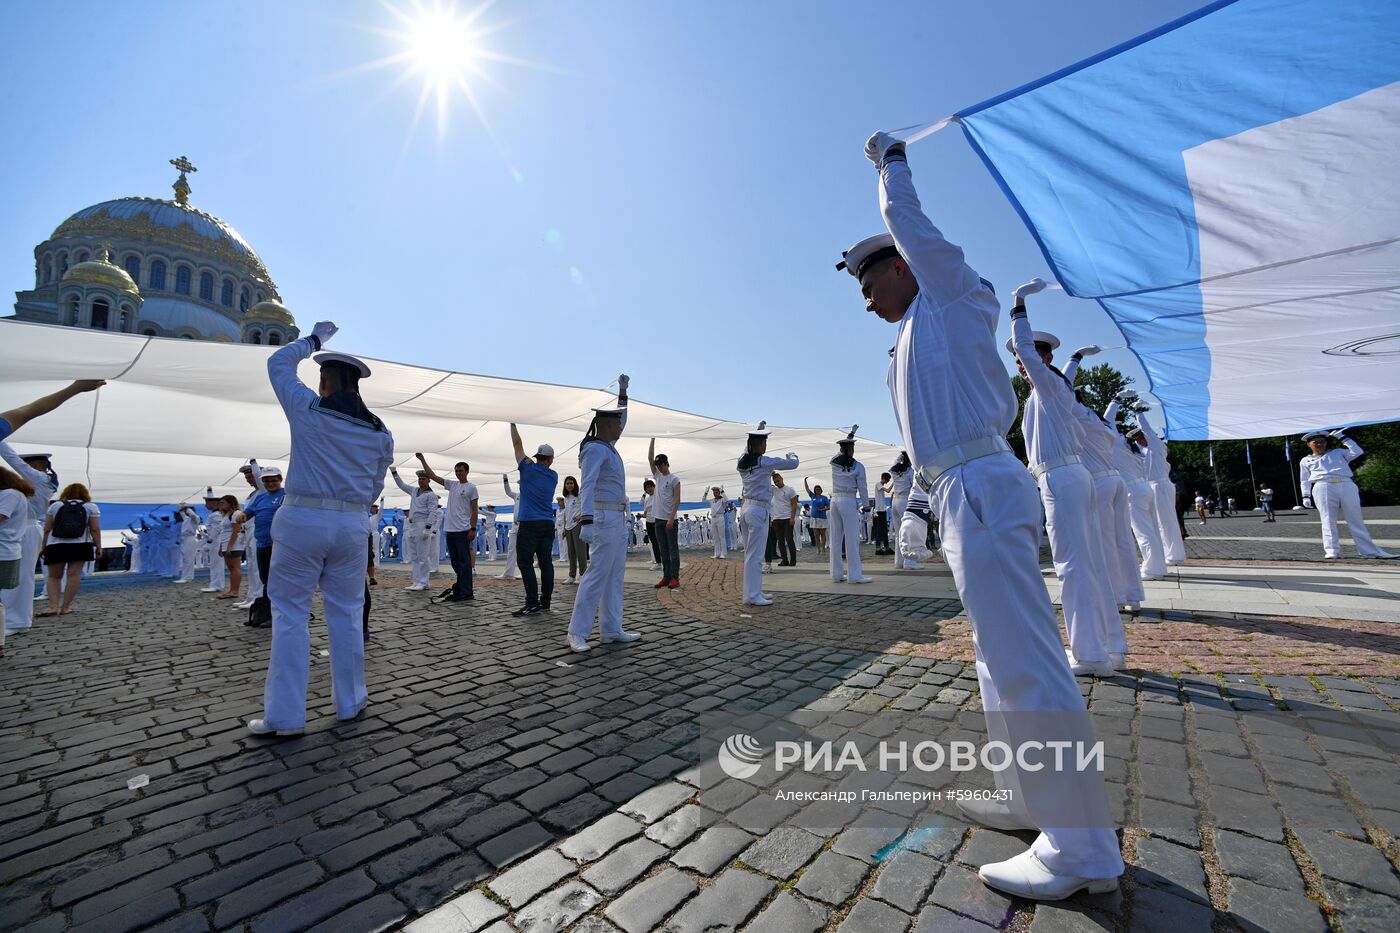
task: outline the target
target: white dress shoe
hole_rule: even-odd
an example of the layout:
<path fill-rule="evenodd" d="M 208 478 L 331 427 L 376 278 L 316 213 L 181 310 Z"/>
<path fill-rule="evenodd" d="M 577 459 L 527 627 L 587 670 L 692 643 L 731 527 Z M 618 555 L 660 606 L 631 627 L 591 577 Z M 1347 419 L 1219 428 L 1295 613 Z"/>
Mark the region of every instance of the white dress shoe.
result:
<path fill-rule="evenodd" d="M 407 590 L 412 591 L 422 591 L 426 589 L 423 585 L 413 584 L 406 587 Z"/>
<path fill-rule="evenodd" d="M 903 567 L 908 570 L 920 570 L 924 568 L 923 564 L 917 561 L 908 561 L 907 559 Z"/>
<path fill-rule="evenodd" d="M 984 827 L 1004 831 L 1038 831 L 1038 827 L 1032 825 L 1027 816 L 1013 812 L 1003 802 L 988 800 L 958 800 L 957 805 L 964 817 Z"/>
<path fill-rule="evenodd" d="M 208 593 L 221 592 L 221 589 L 217 587 L 204 587 L 199 591 Z"/>
<path fill-rule="evenodd" d="M 616 633 L 601 634 L 600 639 L 600 643 L 628 643 L 640 640 L 642 636 L 634 632 L 629 632 L 624 630 Z"/>
<path fill-rule="evenodd" d="M 1109 660 L 1099 661 L 1081 661 L 1067 651 L 1066 656 L 1072 672 L 1076 676 L 1094 675 L 1100 677 L 1109 677 L 1115 672 Z"/>
<path fill-rule="evenodd" d="M 1108 893 L 1118 889 L 1118 878 L 1092 879 L 1071 875 L 1060 875 L 1051 871 L 1028 849 L 1019 855 L 1002 862 L 986 864 L 979 869 L 979 876 L 985 884 L 1001 892 L 1035 901 L 1059 901 L 1085 889 L 1092 894 Z"/>
<path fill-rule="evenodd" d="M 865 584 L 873 582 L 873 578 L 861 576 L 863 577 L 852 578 L 848 578 L 848 582 L 852 584 Z"/>
<path fill-rule="evenodd" d="M 304 728 L 288 729 L 277 729 L 271 726 L 263 719 L 252 719 L 246 722 L 248 729 L 254 734 L 260 735 L 275 734 L 278 736 L 294 736 L 304 734 Z"/>
<path fill-rule="evenodd" d="M 570 636 L 569 640 L 569 644 L 572 651 L 580 653 L 586 652 L 590 650 L 590 646 L 585 639 Z"/>
<path fill-rule="evenodd" d="M 1141 609 L 1141 605 L 1140 601 L 1132 600 L 1134 601 L 1129 601 L 1123 604 L 1123 610 L 1132 613 L 1138 613 Z"/>
<path fill-rule="evenodd" d="M 1109 655 L 1109 663 L 1114 671 L 1121 671 L 1126 670 L 1126 655 L 1122 653 L 1111 653 Z"/>
<path fill-rule="evenodd" d="M 766 596 L 761 596 L 760 598 L 753 600 L 745 600 L 742 604 L 753 606 L 767 606 L 773 604 L 773 600 Z"/>

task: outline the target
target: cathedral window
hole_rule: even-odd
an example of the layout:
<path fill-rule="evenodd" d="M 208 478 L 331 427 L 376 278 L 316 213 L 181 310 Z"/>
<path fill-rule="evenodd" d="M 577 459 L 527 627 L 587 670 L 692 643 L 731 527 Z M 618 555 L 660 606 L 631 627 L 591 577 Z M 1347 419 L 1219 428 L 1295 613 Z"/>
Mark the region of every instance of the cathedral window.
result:
<path fill-rule="evenodd" d="M 138 256 L 134 255 L 128 255 L 124 262 L 126 271 L 135 283 L 139 283 L 140 279 L 140 260 Z"/>
<path fill-rule="evenodd" d="M 191 271 L 189 267 L 181 265 L 176 267 L 175 291 L 179 294 L 188 296 L 191 292 Z"/>
<path fill-rule="evenodd" d="M 52 281 L 52 261 L 50 257 L 45 257 L 42 264 L 42 285 Z"/>
<path fill-rule="evenodd" d="M 92 329 L 104 330 L 108 329 L 109 305 L 104 299 L 97 299 L 93 301 L 90 325 Z"/>
<path fill-rule="evenodd" d="M 268 339 L 268 345 L 276 346 L 281 344 L 280 335 L 276 333 L 270 333 Z"/>
<path fill-rule="evenodd" d="M 90 258 L 90 254 L 85 250 L 79 252 L 76 256 L 76 261 L 79 263 L 88 261 Z"/>
<path fill-rule="evenodd" d="M 165 290 L 166 270 L 166 266 L 164 262 L 160 260 L 153 260 L 150 266 L 149 283 L 149 287 L 154 290 L 161 291 Z"/>
<path fill-rule="evenodd" d="M 61 253 L 59 259 L 59 277 L 62 278 L 68 270 L 69 266 L 69 259 L 67 253 Z"/>
<path fill-rule="evenodd" d="M 62 322 L 69 326 L 75 326 L 78 324 L 79 312 L 79 298 L 75 295 L 68 298 L 67 305 L 67 310 L 66 319 Z"/>
<path fill-rule="evenodd" d="M 214 279 L 212 274 L 208 272 L 203 272 L 200 278 L 199 299 L 212 302 L 213 298 L 214 283 Z"/>
<path fill-rule="evenodd" d="M 151 328 L 147 328 L 142 331 L 142 336 L 152 337 L 156 337 L 157 335 L 156 331 Z"/>
<path fill-rule="evenodd" d="M 261 332 L 255 330 L 249 333 L 249 342 L 252 344 L 262 344 Z"/>
<path fill-rule="evenodd" d="M 123 333 L 130 333 L 131 325 L 131 310 L 129 306 L 123 305 L 120 312 L 119 319 L 119 325 L 118 330 Z"/>
<path fill-rule="evenodd" d="M 250 306 L 250 294 L 249 290 L 246 286 L 241 289 L 240 293 L 239 308 L 240 312 L 246 312 Z"/>
<path fill-rule="evenodd" d="M 221 289 L 220 303 L 226 307 L 232 307 L 233 303 L 233 294 L 234 286 L 231 280 L 226 279 L 222 282 Z"/>

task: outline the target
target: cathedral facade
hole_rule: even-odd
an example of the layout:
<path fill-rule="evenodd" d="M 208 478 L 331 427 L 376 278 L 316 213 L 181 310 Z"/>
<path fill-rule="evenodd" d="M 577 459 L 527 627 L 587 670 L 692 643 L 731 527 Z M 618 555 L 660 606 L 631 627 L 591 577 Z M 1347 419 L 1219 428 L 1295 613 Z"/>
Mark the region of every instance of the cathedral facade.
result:
<path fill-rule="evenodd" d="M 87 328 L 147 336 L 277 345 L 295 340 L 299 332 L 292 314 L 281 304 L 277 289 L 262 261 L 243 237 L 229 224 L 190 205 L 187 173 L 197 170 L 183 157 L 170 161 L 181 173 L 174 184 L 175 200 L 134 197 L 106 201 L 80 210 L 61 223 L 49 238 L 35 248 L 35 286 L 16 293 L 15 320 Z"/>

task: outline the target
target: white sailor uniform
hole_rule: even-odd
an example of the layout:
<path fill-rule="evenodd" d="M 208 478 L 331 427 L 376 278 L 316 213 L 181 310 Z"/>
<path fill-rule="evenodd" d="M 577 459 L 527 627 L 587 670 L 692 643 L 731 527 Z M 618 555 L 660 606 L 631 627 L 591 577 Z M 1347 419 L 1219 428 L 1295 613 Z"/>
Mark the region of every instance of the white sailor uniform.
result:
<path fill-rule="evenodd" d="M 195 571 L 196 551 L 198 544 L 197 535 L 199 520 L 197 511 L 192 506 L 182 505 L 179 510 L 182 520 L 179 525 L 178 550 L 178 570 L 177 583 L 185 583 L 193 581 Z"/>
<path fill-rule="evenodd" d="M 751 605 L 765 605 L 770 600 L 762 591 L 762 569 L 770 520 L 770 506 L 773 494 L 772 474 L 776 471 L 790 472 L 801 464 L 795 452 L 781 458 L 746 453 L 738 462 L 738 470 L 742 483 L 744 559 L 744 582 L 743 603 Z"/>
<path fill-rule="evenodd" d="M 727 549 L 724 531 L 725 514 L 728 506 L 728 501 L 722 496 L 718 499 L 713 498 L 708 502 L 709 508 L 710 532 L 713 544 L 713 557 L 719 559 L 727 559 Z"/>
<path fill-rule="evenodd" d="M 863 572 L 859 548 L 860 527 L 862 520 L 861 506 L 867 501 L 866 471 L 862 463 L 852 458 L 847 462 L 839 455 L 831 460 L 831 506 L 829 512 L 829 565 L 832 579 L 838 583 L 843 581 L 843 574 L 850 583 L 870 582 Z"/>
<path fill-rule="evenodd" d="M 506 566 L 499 575 L 499 579 L 514 579 L 518 575 L 517 560 L 517 533 L 519 518 L 519 496 L 512 488 L 508 477 L 503 475 L 505 494 L 511 499 L 514 504 L 508 529 L 508 537 L 506 561 Z"/>
<path fill-rule="evenodd" d="M 902 318 L 887 380 L 902 437 L 938 520 L 943 553 L 972 626 L 982 702 L 992 739 L 1011 740 L 1015 726 L 999 713 L 1085 712 L 1085 704 L 1067 664 L 1053 609 L 1039 568 L 1040 510 L 1035 483 L 1004 440 L 1016 413 L 1016 402 L 995 341 L 999 305 L 993 293 L 965 262 L 961 249 L 947 241 L 922 212 L 906 161 L 887 158 L 881 168 L 880 199 L 886 225 L 919 284 L 919 292 Z M 1116 878 L 1124 869 L 1114 829 L 1066 818 L 1069 828 L 1058 827 L 1044 815 L 1107 811 L 1106 795 L 1100 777 L 1047 768 L 1033 776 L 997 771 L 998 784 L 1012 790 L 1040 818 L 1041 833 L 1030 850 L 1050 871 L 1095 879 Z"/>
<path fill-rule="evenodd" d="M 430 489 L 421 489 L 404 481 L 395 470 L 392 474 L 393 479 L 400 489 L 410 497 L 410 507 L 406 518 L 405 535 L 405 556 L 411 563 L 412 582 L 410 588 L 425 589 L 429 586 L 431 574 L 438 564 L 436 529 L 439 522 L 439 497 Z"/>
<path fill-rule="evenodd" d="M 291 450 L 286 479 L 286 498 L 272 519 L 275 543 L 267 582 L 272 614 L 272 646 L 264 694 L 265 726 L 278 730 L 297 730 L 305 725 L 310 653 L 308 623 L 314 592 L 321 587 L 329 642 L 333 705 L 338 719 L 353 719 L 369 700 L 364 679 L 363 613 L 368 552 L 365 543 L 365 516 L 383 488 L 383 478 L 393 459 L 392 434 L 371 414 L 368 420 L 333 408 L 297 378 L 297 364 L 312 354 L 316 337 L 306 337 L 281 347 L 267 359 L 268 376 L 290 426 Z"/>
<path fill-rule="evenodd" d="M 1112 451 L 1114 463 L 1127 488 L 1129 515 L 1132 532 L 1140 555 L 1139 578 L 1145 580 L 1161 579 L 1167 575 L 1164 540 L 1157 515 L 1155 494 L 1147 478 L 1145 457 L 1137 446 L 1120 435 L 1120 442 L 1115 445 Z M 1110 426 L 1115 424 L 1120 404 L 1115 398 L 1108 406 L 1103 414 L 1105 420 Z"/>
<path fill-rule="evenodd" d="M 0 600 L 5 608 L 4 625 L 7 632 L 32 628 L 35 592 L 34 569 L 37 565 L 42 545 L 42 530 L 49 502 L 57 494 L 58 482 L 55 474 L 31 468 L 5 441 L 0 441 L 0 455 L 12 470 L 29 481 L 34 487 L 34 493 L 26 499 L 28 523 L 24 529 L 21 548 L 20 586 L 0 590 Z"/>
<path fill-rule="evenodd" d="M 1343 449 L 1331 449 L 1320 455 L 1308 454 L 1299 461 L 1300 487 L 1304 500 L 1313 499 L 1319 512 L 1324 553 L 1327 558 L 1335 559 L 1340 556 L 1340 538 L 1338 532 L 1338 518 L 1344 518 L 1359 553 L 1366 557 L 1389 558 L 1395 556 L 1375 545 L 1364 523 L 1359 498 L 1359 491 L 1354 481 L 1350 463 L 1365 452 L 1353 439 L 1341 435 L 1338 440 L 1344 445 Z"/>
<path fill-rule="evenodd" d="M 586 640 L 592 632 L 597 618 L 600 635 L 606 638 L 622 634 L 623 596 L 627 549 L 626 513 L 629 509 L 624 462 L 613 444 L 594 438 L 585 438 L 579 450 L 581 514 L 580 537 L 589 545 L 590 561 L 588 570 L 580 578 L 569 628 L 570 639 Z M 626 400 L 625 396 L 619 400 L 624 430 L 626 423 Z"/>
<path fill-rule="evenodd" d="M 203 590 L 209 592 L 223 592 L 227 582 L 225 561 L 221 553 L 227 544 L 231 529 L 230 525 L 223 513 L 214 509 L 209 515 L 205 527 L 205 541 L 209 554 L 209 585 Z"/>
<path fill-rule="evenodd" d="M 897 536 L 905 512 L 909 505 L 910 495 L 914 484 L 915 470 L 911 467 L 899 473 L 892 468 L 890 472 L 891 478 L 890 504 L 889 508 L 890 522 L 889 528 L 893 529 Z M 901 548 L 895 547 L 894 569 L 901 569 L 916 563 L 904 556 Z M 883 497 L 883 492 L 878 490 L 880 496 Z"/>
<path fill-rule="evenodd" d="M 1145 466 L 1149 484 L 1152 488 L 1167 565 L 1180 564 L 1186 560 L 1185 547 L 1178 518 L 1175 486 L 1171 481 L 1167 447 L 1164 441 L 1158 436 L 1145 417 L 1139 417 L 1138 422 L 1147 443 Z"/>

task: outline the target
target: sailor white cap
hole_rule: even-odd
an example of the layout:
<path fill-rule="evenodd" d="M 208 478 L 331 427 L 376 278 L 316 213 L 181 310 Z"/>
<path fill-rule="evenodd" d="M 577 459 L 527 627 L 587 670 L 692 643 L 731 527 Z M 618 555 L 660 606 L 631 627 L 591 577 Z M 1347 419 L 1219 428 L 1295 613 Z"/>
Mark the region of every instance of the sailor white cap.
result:
<path fill-rule="evenodd" d="M 24 453 L 19 455 L 21 460 L 51 459 L 53 455 L 51 452 L 33 452 L 31 453 Z"/>
<path fill-rule="evenodd" d="M 429 475 L 427 471 L 421 469 L 416 471 L 416 476 L 421 478 L 422 477 L 428 477 Z"/>
<path fill-rule="evenodd" d="M 627 410 L 625 406 L 617 406 L 612 406 L 596 407 L 591 410 L 598 416 L 611 417 L 621 417 Z"/>
<path fill-rule="evenodd" d="M 239 469 L 239 472 L 245 474 L 252 474 L 254 469 L 251 463 L 242 465 Z"/>
<path fill-rule="evenodd" d="M 368 378 L 371 374 L 370 368 L 363 362 L 357 358 L 347 354 L 335 352 L 322 352 L 312 358 L 318 365 L 337 364 L 347 365 L 357 370 L 360 378 Z"/>
<path fill-rule="evenodd" d="M 272 466 L 274 467 L 267 467 L 262 469 L 262 478 L 265 479 L 271 477 L 282 478 L 282 472 L 279 467 Z"/>
<path fill-rule="evenodd" d="M 838 271 L 844 269 L 858 279 L 868 266 L 875 262 L 893 255 L 898 255 L 893 236 L 888 233 L 882 233 L 862 240 L 843 252 L 843 260 L 835 266 Z"/>
<path fill-rule="evenodd" d="M 1033 338 L 1035 343 L 1039 344 L 1043 343 L 1046 344 L 1053 350 L 1059 347 L 1061 341 L 1056 336 L 1049 332 L 1036 330 L 1038 331 L 1033 331 Z M 1008 338 L 1004 344 L 1008 352 L 1015 353 L 1014 342 L 1014 338 Z"/>
<path fill-rule="evenodd" d="M 766 428 L 766 420 L 759 422 L 755 427 L 750 429 L 748 433 L 750 437 L 765 437 L 770 435 L 771 431 Z"/>
<path fill-rule="evenodd" d="M 858 429 L 858 425 L 853 425 L 845 437 L 838 440 L 838 446 L 847 445 L 847 444 L 854 445 L 856 441 L 856 432 Z"/>
<path fill-rule="evenodd" d="M 538 457 L 552 457 L 556 455 L 552 446 L 548 444 L 540 444 L 537 449 L 535 456 Z"/>
<path fill-rule="evenodd" d="M 1325 438 L 1329 437 L 1329 433 L 1322 430 L 1317 430 L 1304 434 L 1301 439 L 1305 442 L 1315 438 Z"/>

